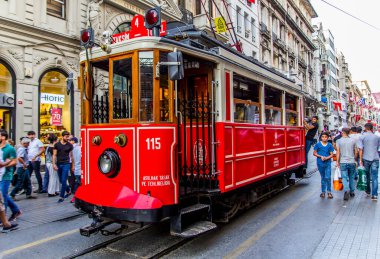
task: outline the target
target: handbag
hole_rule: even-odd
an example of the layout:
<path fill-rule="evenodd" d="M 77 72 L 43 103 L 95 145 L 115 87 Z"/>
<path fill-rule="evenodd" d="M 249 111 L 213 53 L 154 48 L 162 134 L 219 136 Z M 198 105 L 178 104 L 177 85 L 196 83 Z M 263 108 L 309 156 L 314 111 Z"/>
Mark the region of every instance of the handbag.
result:
<path fill-rule="evenodd" d="M 337 161 L 337 158 L 336 154 L 333 154 L 333 158 L 332 156 L 333 160 L 333 161 Z"/>
<path fill-rule="evenodd" d="M 358 169 L 358 176 L 357 189 L 361 191 L 365 191 L 367 187 L 367 183 L 366 172 L 365 168 L 363 166 L 359 166 Z"/>
<path fill-rule="evenodd" d="M 334 174 L 333 181 L 333 189 L 337 191 L 339 191 L 343 190 L 343 185 L 342 181 L 340 168 L 336 167 Z"/>

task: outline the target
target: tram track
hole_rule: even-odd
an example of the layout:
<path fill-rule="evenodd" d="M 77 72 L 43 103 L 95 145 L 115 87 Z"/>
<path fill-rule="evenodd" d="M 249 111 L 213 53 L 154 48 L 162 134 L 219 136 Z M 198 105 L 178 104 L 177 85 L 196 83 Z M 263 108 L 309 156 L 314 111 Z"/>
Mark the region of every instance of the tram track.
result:
<path fill-rule="evenodd" d="M 76 252 L 63 258 L 64 259 L 72 259 L 76 258 L 95 252 L 108 246 L 116 242 L 125 238 L 130 237 L 137 234 L 152 228 L 155 225 L 149 224 L 121 235 L 95 245 Z M 183 238 L 158 251 L 152 255 L 144 256 L 144 258 L 153 259 L 160 258 L 174 251 L 180 247 L 191 241 L 197 237 L 192 238 Z M 319 170 L 315 169 L 307 174 L 307 177 L 298 179 L 294 182 L 297 183 L 311 177 Z M 280 193 L 286 190 L 290 187 L 295 185 L 288 185 L 277 192 Z M 168 220 L 163 220 L 166 221 Z"/>

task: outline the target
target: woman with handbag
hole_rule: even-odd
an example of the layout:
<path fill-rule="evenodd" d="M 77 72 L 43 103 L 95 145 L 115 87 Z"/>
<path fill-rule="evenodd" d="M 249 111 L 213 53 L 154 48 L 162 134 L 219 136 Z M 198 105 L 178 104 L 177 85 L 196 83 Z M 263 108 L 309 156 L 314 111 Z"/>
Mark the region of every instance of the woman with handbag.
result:
<path fill-rule="evenodd" d="M 321 134 L 321 141 L 316 144 L 314 148 L 314 152 L 313 155 L 317 157 L 317 166 L 321 176 L 321 192 L 320 197 L 325 198 L 326 190 L 329 199 L 333 198 L 331 191 L 331 159 L 333 155 L 334 148 L 332 144 L 328 142 L 329 135 L 326 131 Z"/>
<path fill-rule="evenodd" d="M 45 151 L 46 167 L 46 171 L 49 175 L 49 179 L 48 188 L 47 193 L 48 191 L 48 197 L 52 197 L 56 196 L 59 192 L 60 188 L 59 176 L 56 170 L 54 170 L 52 161 L 53 151 L 54 144 L 56 143 L 58 139 L 56 135 L 51 133 L 50 133 L 48 138 L 49 144 Z"/>

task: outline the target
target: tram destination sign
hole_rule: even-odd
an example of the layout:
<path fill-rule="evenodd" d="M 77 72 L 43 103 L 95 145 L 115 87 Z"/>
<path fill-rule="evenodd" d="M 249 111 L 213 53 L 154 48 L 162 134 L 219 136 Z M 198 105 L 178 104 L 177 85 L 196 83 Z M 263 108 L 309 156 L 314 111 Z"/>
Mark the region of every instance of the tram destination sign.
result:
<path fill-rule="evenodd" d="M 144 24 L 144 16 L 142 15 L 135 15 L 132 20 L 131 23 L 131 30 L 112 35 L 112 43 L 116 43 L 120 42 L 139 37 L 148 36 L 152 36 L 152 31 L 146 28 Z M 160 36 L 165 36 L 167 33 L 167 25 L 166 21 L 162 21 L 161 26 L 160 32 Z"/>

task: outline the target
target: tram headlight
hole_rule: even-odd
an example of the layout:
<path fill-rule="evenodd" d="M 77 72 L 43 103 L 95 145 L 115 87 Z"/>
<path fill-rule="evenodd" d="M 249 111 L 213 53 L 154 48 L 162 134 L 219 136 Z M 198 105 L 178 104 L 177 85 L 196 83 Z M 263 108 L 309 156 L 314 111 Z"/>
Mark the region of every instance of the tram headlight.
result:
<path fill-rule="evenodd" d="M 111 178 L 116 177 L 120 170 L 121 163 L 120 158 L 116 151 L 112 149 L 106 149 L 100 156 L 98 159 L 98 167 L 99 171 L 108 177 Z"/>

